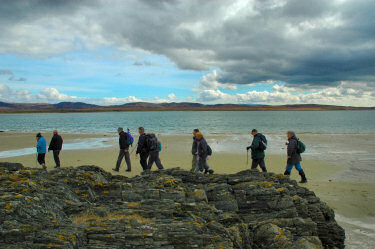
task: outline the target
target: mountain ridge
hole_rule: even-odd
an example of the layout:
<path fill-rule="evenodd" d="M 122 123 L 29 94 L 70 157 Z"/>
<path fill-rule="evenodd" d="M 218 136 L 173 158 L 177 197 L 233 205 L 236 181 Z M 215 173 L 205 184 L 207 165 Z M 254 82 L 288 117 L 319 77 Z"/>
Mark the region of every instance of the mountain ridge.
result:
<path fill-rule="evenodd" d="M 26 113 L 30 112 L 34 113 L 41 112 L 107 112 L 116 111 L 120 112 L 135 111 L 265 111 L 270 110 L 268 111 L 303 110 L 375 110 L 375 107 L 362 107 L 344 106 L 328 105 L 312 104 L 264 105 L 228 104 L 210 104 L 208 105 L 199 103 L 187 102 L 154 103 L 146 102 L 135 102 L 118 105 L 111 105 L 107 106 L 84 103 L 85 102 L 60 102 L 55 104 L 45 103 L 14 103 L 0 102 L 0 113 Z"/>

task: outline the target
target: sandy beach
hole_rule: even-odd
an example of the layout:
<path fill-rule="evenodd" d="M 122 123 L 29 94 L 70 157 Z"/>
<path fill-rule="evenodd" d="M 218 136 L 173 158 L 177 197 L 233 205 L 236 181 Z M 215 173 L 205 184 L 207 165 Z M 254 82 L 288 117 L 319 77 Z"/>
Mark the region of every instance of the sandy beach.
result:
<path fill-rule="evenodd" d="M 360 182 L 341 180 L 338 176 L 347 170 L 347 168 L 319 160 L 311 156 L 305 155 L 302 164 L 309 182 L 304 186 L 315 192 L 317 196 L 335 210 L 339 221 L 347 231 L 348 245 L 350 245 L 350 237 L 374 236 L 375 204 L 375 184 L 370 182 Z M 114 135 L 104 135 L 63 134 L 65 148 L 71 146 L 72 149 L 63 149 L 61 156 L 62 166 L 67 167 L 85 165 L 97 165 L 112 173 L 117 159 L 118 151 L 118 136 Z M 244 141 L 244 146 L 240 145 L 233 150 L 219 149 L 218 145 L 224 142 L 220 136 L 210 136 L 206 138 L 213 148 L 214 154 L 208 162 L 216 173 L 227 174 L 249 169 L 247 163 L 245 146 L 248 141 Z M 159 136 L 163 149 L 160 155 L 164 167 L 169 168 L 178 167 L 189 170 L 192 164 L 192 157 L 190 152 L 192 140 L 191 136 Z M 7 162 L 19 162 L 28 167 L 41 167 L 36 164 L 35 153 L 4 158 L 7 152 L 35 146 L 35 134 L 23 133 L 0 133 L 0 149 L 2 157 L 0 161 Z M 266 154 L 266 164 L 269 172 L 283 173 L 285 165 L 285 155 L 270 153 Z M 118 174 L 129 176 L 134 176 L 141 173 L 139 159 L 135 157 L 135 146 L 131 148 L 132 172 L 126 173 L 124 161 Z M 48 152 L 46 159 L 48 169 L 52 170 L 54 166 L 53 155 Z M 292 170 L 291 179 L 299 180 L 298 171 Z M 93 143 L 91 148 L 79 149 L 85 144 L 89 144 L 100 139 L 100 143 Z M 45 134 L 47 144 L 50 140 L 52 134 Z M 156 170 L 155 164 L 152 170 Z M 251 160 L 249 156 L 249 165 Z"/>

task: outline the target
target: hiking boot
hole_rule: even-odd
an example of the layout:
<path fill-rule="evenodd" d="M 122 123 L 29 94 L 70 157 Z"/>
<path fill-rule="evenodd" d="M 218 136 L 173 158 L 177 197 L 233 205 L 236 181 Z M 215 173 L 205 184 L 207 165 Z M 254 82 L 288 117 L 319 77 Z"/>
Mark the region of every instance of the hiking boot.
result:
<path fill-rule="evenodd" d="M 301 181 L 298 183 L 307 183 L 307 180 L 305 174 L 303 170 L 301 170 L 300 169 L 299 174 L 301 177 Z"/>
<path fill-rule="evenodd" d="M 112 170 L 116 172 L 119 172 L 119 169 L 113 168 Z"/>
<path fill-rule="evenodd" d="M 45 164 L 42 164 L 43 169 L 46 171 L 47 171 L 47 168 Z"/>
<path fill-rule="evenodd" d="M 56 165 L 54 168 L 56 169 L 61 167 Z"/>
<path fill-rule="evenodd" d="M 208 171 L 209 174 L 213 174 L 214 172 L 214 170 L 210 169 Z"/>
<path fill-rule="evenodd" d="M 284 175 L 289 176 L 290 176 L 290 173 L 292 172 L 290 172 L 286 170 L 285 169 Z"/>
<path fill-rule="evenodd" d="M 131 169 L 127 169 L 126 172 L 131 172 Z"/>
<path fill-rule="evenodd" d="M 204 171 L 204 174 L 207 174 L 209 172 L 206 168 Z"/>

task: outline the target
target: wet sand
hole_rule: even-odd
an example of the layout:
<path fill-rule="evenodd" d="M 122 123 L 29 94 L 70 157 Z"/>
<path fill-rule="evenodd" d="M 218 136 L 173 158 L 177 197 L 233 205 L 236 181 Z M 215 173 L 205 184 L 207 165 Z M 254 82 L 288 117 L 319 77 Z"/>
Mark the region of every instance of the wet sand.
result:
<path fill-rule="evenodd" d="M 303 156 L 302 165 L 309 181 L 305 186 L 315 192 L 317 196 L 327 203 L 338 215 L 338 219 L 347 231 L 349 241 L 347 241 L 348 247 L 357 245 L 350 239 L 361 237 L 375 240 L 375 226 L 373 222 L 375 218 L 375 183 L 348 181 L 335 177 L 341 173 L 345 172 L 346 168 L 324 162 L 308 156 Z M 104 148 L 97 148 L 78 150 L 63 150 L 61 154 L 62 166 L 97 165 L 112 173 L 117 159 L 118 151 L 118 141 L 116 135 L 83 135 L 63 134 L 64 143 L 70 143 L 79 139 L 83 140 L 91 138 L 106 138 L 105 143 L 111 146 Z M 189 170 L 192 164 L 192 156 L 190 152 L 192 139 L 190 136 L 159 136 L 163 149 L 159 156 L 165 168 L 178 167 Z M 215 172 L 227 174 L 245 170 L 250 168 L 251 160 L 249 155 L 249 166 L 246 162 L 246 149 L 247 141 L 230 151 L 220 150 L 215 150 L 216 145 L 212 142 L 222 143 L 219 137 L 212 136 L 207 139 L 214 151 L 213 156 L 208 162 Z M 0 151 L 34 147 L 36 142 L 34 134 L 18 133 L 0 133 Z M 284 173 L 286 159 L 284 155 L 266 153 L 266 163 L 268 171 L 278 173 Z M 35 154 L 6 158 L 0 158 L 1 162 L 19 162 L 28 167 L 37 167 Z M 123 161 L 119 174 L 131 177 L 141 173 L 141 167 L 133 149 L 131 147 L 132 173 L 125 172 L 126 167 Z M 48 168 L 53 169 L 54 163 L 52 153 L 47 153 L 46 160 Z M 291 179 L 299 180 L 298 172 L 293 169 Z M 47 145 L 52 135 L 46 135 Z M 156 170 L 155 164 L 152 170 Z"/>

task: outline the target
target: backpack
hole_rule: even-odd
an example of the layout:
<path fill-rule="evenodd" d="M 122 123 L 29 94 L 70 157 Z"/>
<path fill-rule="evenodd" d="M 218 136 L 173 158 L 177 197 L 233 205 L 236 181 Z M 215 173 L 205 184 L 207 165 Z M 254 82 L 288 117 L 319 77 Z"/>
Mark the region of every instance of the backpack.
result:
<path fill-rule="evenodd" d="M 129 130 L 126 132 L 127 138 L 126 143 L 127 145 L 131 145 L 132 146 L 134 142 L 134 138 L 132 136 Z"/>
<path fill-rule="evenodd" d="M 263 151 L 267 149 L 267 141 L 266 137 L 262 134 L 261 133 L 259 144 L 259 150 L 263 150 Z"/>
<path fill-rule="evenodd" d="M 158 151 L 161 152 L 162 148 L 161 144 L 158 140 Z"/>
<path fill-rule="evenodd" d="M 158 142 L 157 138 L 154 133 L 153 135 L 151 132 L 151 134 L 147 134 L 146 137 L 146 147 L 148 151 L 157 151 L 158 149 Z"/>
<path fill-rule="evenodd" d="M 207 147 L 207 155 L 210 156 L 212 155 L 212 150 L 210 146 L 208 144 Z"/>
<path fill-rule="evenodd" d="M 300 154 L 305 152 L 306 148 L 305 144 L 301 141 L 298 139 L 297 140 L 297 153 Z"/>

